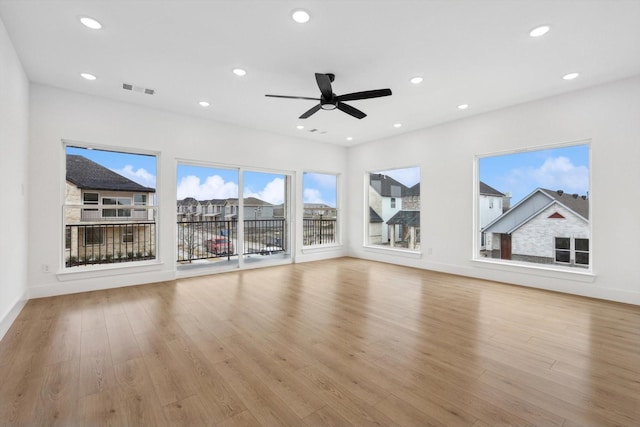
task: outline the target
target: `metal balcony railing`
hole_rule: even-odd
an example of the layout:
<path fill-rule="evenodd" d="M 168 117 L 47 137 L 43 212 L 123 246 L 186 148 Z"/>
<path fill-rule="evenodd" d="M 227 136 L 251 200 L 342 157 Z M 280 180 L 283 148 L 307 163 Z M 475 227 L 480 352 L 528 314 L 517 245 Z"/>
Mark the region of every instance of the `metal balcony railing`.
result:
<path fill-rule="evenodd" d="M 215 221 L 177 221 L 177 262 L 182 263 L 198 260 L 217 258 L 230 258 L 238 255 L 239 251 L 237 221 L 233 220 L 219 220 Z M 255 254 L 266 255 L 287 252 L 285 223 L 285 219 L 264 219 L 262 220 L 244 220 L 244 231 L 243 255 Z"/>
<path fill-rule="evenodd" d="M 334 218 L 325 219 L 321 217 L 322 218 L 305 218 L 303 221 L 303 242 L 304 246 L 319 245 L 336 243 L 336 219 Z"/>
<path fill-rule="evenodd" d="M 65 266 L 70 267 L 91 265 L 120 263 L 155 259 L 156 237 L 156 224 L 152 222 L 139 223 L 135 222 L 116 222 L 105 224 L 69 224 L 65 226 Z"/>

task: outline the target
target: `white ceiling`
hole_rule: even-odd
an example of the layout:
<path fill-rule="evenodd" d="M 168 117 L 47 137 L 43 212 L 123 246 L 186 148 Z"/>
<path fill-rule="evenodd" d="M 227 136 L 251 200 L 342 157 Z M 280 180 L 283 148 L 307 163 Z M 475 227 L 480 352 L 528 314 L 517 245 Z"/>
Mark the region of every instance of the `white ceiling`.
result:
<path fill-rule="evenodd" d="M 261 130 L 348 146 L 536 99 L 640 74 L 640 0 L 271 0 L 77 0 L 0 0 L 0 14 L 30 80 L 66 89 Z M 268 98 L 264 94 L 319 96 L 313 73 L 336 73 L 333 89 L 336 94 L 391 87 L 392 97 L 348 102 L 369 115 L 360 121 L 339 111 L 320 111 L 305 121 L 297 117 L 315 104 L 311 101 Z M 298 7 L 310 11 L 311 19 L 306 25 L 293 22 L 289 14 Z M 88 15 L 103 23 L 103 30 L 91 31 L 78 22 L 81 15 Z M 154 96 L 122 90 L 123 82 L 157 90 Z M 529 30 L 543 24 L 551 25 L 551 32 L 540 38 L 530 38 Z M 248 75 L 239 78 L 231 72 L 234 67 L 246 68 Z M 91 82 L 78 77 L 81 72 L 93 73 L 99 78 Z M 566 81 L 561 76 L 574 71 L 582 73 L 576 80 Z M 414 86 L 408 80 L 422 75 L 424 82 Z M 204 99 L 212 104 L 206 109 L 197 104 Z M 456 109 L 462 103 L 471 105 L 467 110 Z"/>

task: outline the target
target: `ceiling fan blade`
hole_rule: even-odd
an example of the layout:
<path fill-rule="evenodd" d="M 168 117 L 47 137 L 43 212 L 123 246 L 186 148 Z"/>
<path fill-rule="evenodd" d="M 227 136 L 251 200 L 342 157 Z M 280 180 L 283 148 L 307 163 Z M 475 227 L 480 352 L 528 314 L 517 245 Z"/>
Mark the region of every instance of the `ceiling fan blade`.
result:
<path fill-rule="evenodd" d="M 337 102 L 337 108 L 342 111 L 350 115 L 359 119 L 366 117 L 365 113 L 349 105 L 342 102 Z"/>
<path fill-rule="evenodd" d="M 304 113 L 298 118 L 303 119 L 305 119 L 309 117 L 321 109 L 321 104 L 317 104 L 317 105 L 313 107 Z"/>
<path fill-rule="evenodd" d="M 327 100 L 332 100 L 333 94 L 330 77 L 327 74 L 315 73 L 316 80 L 319 88 L 323 97 Z"/>
<path fill-rule="evenodd" d="M 358 92 L 351 93 L 342 95 L 336 97 L 336 100 L 341 101 L 348 101 L 365 99 L 381 97 L 388 96 L 392 95 L 392 91 L 389 89 L 379 89 L 377 90 L 373 90 Z"/>
<path fill-rule="evenodd" d="M 317 98 L 306 97 L 294 96 L 274 95 L 267 94 L 266 97 L 283 98 L 292 99 L 296 99 L 311 100 L 318 101 L 321 99 Z"/>

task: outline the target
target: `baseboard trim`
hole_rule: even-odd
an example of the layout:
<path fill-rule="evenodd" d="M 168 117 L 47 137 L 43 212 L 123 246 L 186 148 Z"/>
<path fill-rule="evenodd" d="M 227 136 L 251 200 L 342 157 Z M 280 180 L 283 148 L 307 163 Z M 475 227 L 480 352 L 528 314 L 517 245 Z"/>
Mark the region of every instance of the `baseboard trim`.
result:
<path fill-rule="evenodd" d="M 15 302 L 13 306 L 0 321 L 0 341 L 1 341 L 10 328 L 13 323 L 17 318 L 21 311 L 28 301 L 25 294 L 19 300 Z"/>

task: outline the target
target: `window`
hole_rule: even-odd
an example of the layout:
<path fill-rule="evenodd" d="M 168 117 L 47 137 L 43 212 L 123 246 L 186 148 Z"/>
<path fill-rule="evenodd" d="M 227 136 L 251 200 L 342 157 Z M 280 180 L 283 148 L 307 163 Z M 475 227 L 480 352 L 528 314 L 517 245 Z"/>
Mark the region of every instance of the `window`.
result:
<path fill-rule="evenodd" d="M 337 198 L 337 175 L 333 174 L 305 172 L 303 175 L 303 201 L 304 205 L 303 218 L 303 245 L 308 246 L 334 244 L 338 243 L 338 232 L 337 223 L 338 219 Z"/>
<path fill-rule="evenodd" d="M 520 263 L 551 264 L 569 268 L 589 266 L 590 207 L 589 188 L 589 144 L 575 145 L 482 157 L 478 158 L 478 199 L 476 223 L 477 258 L 493 258 L 502 262 L 516 261 Z"/>
<path fill-rule="evenodd" d="M 579 238 L 575 238 L 575 263 L 579 265 L 589 265 L 589 239 Z"/>
<path fill-rule="evenodd" d="M 571 256 L 570 245 L 570 238 L 562 237 L 555 237 L 555 261 L 562 263 L 570 263 Z"/>
<path fill-rule="evenodd" d="M 131 209 L 103 209 L 102 216 L 106 218 L 111 217 L 131 217 Z M 101 200 L 103 205 L 115 205 L 126 206 L 131 205 L 131 198 L 109 198 L 105 197 Z"/>
<path fill-rule="evenodd" d="M 125 225 L 122 229 L 122 242 L 125 243 L 133 243 L 134 241 L 134 230 L 133 226 L 129 225 Z"/>
<path fill-rule="evenodd" d="M 104 244 L 104 228 L 99 226 L 90 226 L 84 228 L 84 238 L 85 236 L 84 242 L 85 246 L 100 245 Z"/>
<path fill-rule="evenodd" d="M 93 204 L 97 205 L 99 202 L 99 197 L 98 193 L 84 193 L 83 196 L 83 200 L 84 204 L 88 205 Z"/>
<path fill-rule="evenodd" d="M 153 205 L 155 201 L 156 157 L 152 155 L 113 151 L 66 145 L 66 189 L 64 203 L 63 227 L 65 232 L 64 247 L 64 263 L 67 268 L 150 260 L 156 260 L 156 217 L 157 207 Z"/>
<path fill-rule="evenodd" d="M 420 167 L 409 168 L 370 172 L 367 177 L 368 185 L 368 232 L 366 244 L 378 247 L 399 248 L 415 251 L 420 251 Z"/>
<path fill-rule="evenodd" d="M 561 237 L 555 239 L 556 262 L 561 263 L 580 265 L 585 266 L 589 266 L 589 239 L 581 238 L 575 238 Z"/>

